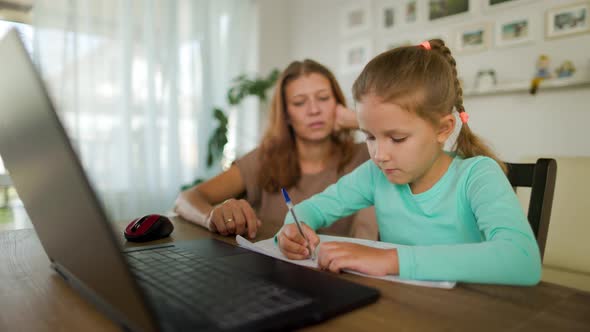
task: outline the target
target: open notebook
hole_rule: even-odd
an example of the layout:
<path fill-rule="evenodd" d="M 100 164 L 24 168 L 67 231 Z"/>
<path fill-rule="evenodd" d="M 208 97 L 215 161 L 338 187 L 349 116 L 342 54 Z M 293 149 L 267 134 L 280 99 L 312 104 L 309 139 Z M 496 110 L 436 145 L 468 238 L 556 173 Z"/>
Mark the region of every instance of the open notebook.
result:
<path fill-rule="evenodd" d="M 274 238 L 268 239 L 253 243 L 238 234 L 236 238 L 238 245 L 244 248 L 291 263 L 312 268 L 318 268 L 317 262 L 310 259 L 304 260 L 292 260 L 285 257 L 280 251 L 274 242 Z M 346 272 L 363 276 L 384 280 L 421 286 L 450 289 L 456 285 L 456 282 L 448 281 L 421 281 L 401 279 L 395 276 L 372 276 L 357 272 L 347 270 Z M 319 235 L 321 243 L 336 241 L 343 242 L 351 242 L 376 248 L 387 249 L 395 248 L 396 244 L 355 238 L 341 237 L 325 235 Z"/>

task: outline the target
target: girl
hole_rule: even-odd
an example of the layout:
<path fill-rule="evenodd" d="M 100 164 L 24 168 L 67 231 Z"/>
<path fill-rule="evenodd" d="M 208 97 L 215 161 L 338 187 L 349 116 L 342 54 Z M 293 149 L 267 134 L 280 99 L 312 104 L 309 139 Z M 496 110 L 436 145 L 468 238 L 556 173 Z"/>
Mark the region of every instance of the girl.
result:
<path fill-rule="evenodd" d="M 395 249 L 387 250 L 346 243 L 324 243 L 319 248 L 319 267 L 335 272 L 347 269 L 374 275 L 398 275 L 405 279 L 428 280 L 453 280 L 466 282 L 533 285 L 539 282 L 541 273 L 540 252 L 524 213 L 504 173 L 505 167 L 470 129 L 462 101 L 462 91 L 458 81 L 455 60 L 442 40 L 435 39 L 423 43 L 419 46 L 401 47 L 381 54 L 369 62 L 353 85 L 353 96 L 358 105 L 359 128 L 365 133 L 371 159 L 327 189 L 296 206 L 298 217 L 307 222 L 303 230 L 313 250 L 320 242 L 314 230 L 329 225 L 335 220 L 367 206 L 375 205 L 381 241 L 401 244 Z M 277 239 L 281 251 L 290 259 L 305 259 L 309 254 L 304 241 L 288 214 Z M 462 126 L 455 145 L 455 154 L 446 154 L 442 146 L 453 132 L 456 120 L 453 108 L 459 113 Z"/>

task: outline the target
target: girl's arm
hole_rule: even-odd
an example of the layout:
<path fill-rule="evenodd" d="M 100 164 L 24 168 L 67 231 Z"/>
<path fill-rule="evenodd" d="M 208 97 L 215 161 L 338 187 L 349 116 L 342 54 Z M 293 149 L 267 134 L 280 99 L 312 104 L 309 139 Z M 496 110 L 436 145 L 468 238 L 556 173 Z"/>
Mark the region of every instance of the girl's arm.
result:
<path fill-rule="evenodd" d="M 466 183 L 464 200 L 475 217 L 478 227 L 484 238 L 483 242 L 452 245 L 422 246 L 402 246 L 398 248 L 400 277 L 409 279 L 432 280 L 452 280 L 470 282 L 521 285 L 535 285 L 540 281 L 541 273 L 540 251 L 527 219 L 508 180 L 497 164 L 492 159 L 484 158 L 473 167 Z"/>
<path fill-rule="evenodd" d="M 298 218 L 309 226 L 315 230 L 323 227 L 327 227 L 340 218 L 350 215 L 363 208 L 373 205 L 374 184 L 374 164 L 369 160 L 348 174 L 344 176 L 337 182 L 331 185 L 322 192 L 311 197 L 296 205 L 294 208 Z M 290 213 L 286 215 L 285 224 L 294 222 Z"/>

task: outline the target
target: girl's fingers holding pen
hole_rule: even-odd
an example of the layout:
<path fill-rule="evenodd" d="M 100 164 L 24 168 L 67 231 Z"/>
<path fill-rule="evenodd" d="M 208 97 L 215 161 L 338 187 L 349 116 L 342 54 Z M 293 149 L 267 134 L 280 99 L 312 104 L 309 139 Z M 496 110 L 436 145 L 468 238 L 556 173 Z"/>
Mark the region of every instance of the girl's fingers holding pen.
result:
<path fill-rule="evenodd" d="M 282 233 L 288 238 L 292 241 L 297 243 L 303 246 L 306 246 L 306 242 L 305 240 L 299 231 L 296 225 L 297 224 L 290 224 L 285 226 L 284 227 Z"/>
<path fill-rule="evenodd" d="M 286 257 L 290 259 L 295 259 L 299 260 L 308 258 L 309 254 L 307 248 L 298 243 L 294 242 L 282 232 L 279 236 L 279 246 L 281 250 Z"/>
<path fill-rule="evenodd" d="M 313 249 L 319 244 L 320 240 L 317 234 L 313 229 L 308 226 L 303 222 L 302 223 L 302 228 L 304 233 L 306 237 L 310 243 L 311 248 Z"/>

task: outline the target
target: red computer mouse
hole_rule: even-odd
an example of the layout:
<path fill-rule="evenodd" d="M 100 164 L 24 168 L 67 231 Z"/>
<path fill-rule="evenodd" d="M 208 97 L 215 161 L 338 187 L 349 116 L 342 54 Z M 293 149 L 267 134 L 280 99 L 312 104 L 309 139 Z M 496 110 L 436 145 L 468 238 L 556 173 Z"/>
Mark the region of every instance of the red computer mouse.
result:
<path fill-rule="evenodd" d="M 174 228 L 168 217 L 156 214 L 150 214 L 134 220 L 129 223 L 124 232 L 124 236 L 128 241 L 137 242 L 143 242 L 155 240 L 169 236 Z"/>

